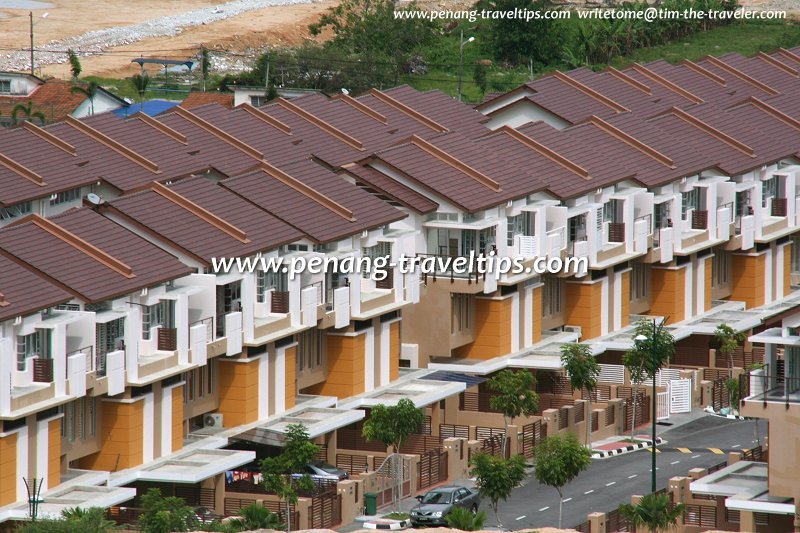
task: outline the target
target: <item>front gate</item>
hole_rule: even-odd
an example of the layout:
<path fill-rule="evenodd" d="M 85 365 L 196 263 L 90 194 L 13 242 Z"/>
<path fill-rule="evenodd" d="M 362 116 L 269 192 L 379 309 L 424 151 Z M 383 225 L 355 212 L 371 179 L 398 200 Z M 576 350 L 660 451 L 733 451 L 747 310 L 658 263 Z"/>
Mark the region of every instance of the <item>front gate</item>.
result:
<path fill-rule="evenodd" d="M 418 489 L 423 489 L 447 480 L 448 473 L 447 464 L 448 452 L 441 449 L 436 449 L 423 453 L 420 457 L 418 465 Z"/>
<path fill-rule="evenodd" d="M 687 413 L 691 411 L 691 405 L 692 379 L 679 379 L 677 380 L 671 380 L 668 387 L 670 400 L 669 409 L 669 413 Z"/>
<path fill-rule="evenodd" d="M 670 392 L 657 392 L 656 406 L 657 420 L 663 420 L 669 418 L 670 410 Z"/>

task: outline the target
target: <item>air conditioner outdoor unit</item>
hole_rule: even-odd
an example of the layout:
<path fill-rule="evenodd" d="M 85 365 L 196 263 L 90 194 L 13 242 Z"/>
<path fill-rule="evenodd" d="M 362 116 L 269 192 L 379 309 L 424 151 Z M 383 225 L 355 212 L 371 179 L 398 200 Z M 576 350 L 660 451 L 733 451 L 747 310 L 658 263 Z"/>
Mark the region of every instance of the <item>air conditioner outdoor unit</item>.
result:
<path fill-rule="evenodd" d="M 208 427 L 221 428 L 223 427 L 223 415 L 220 413 L 213 413 L 207 414 L 204 418 L 204 427 Z"/>

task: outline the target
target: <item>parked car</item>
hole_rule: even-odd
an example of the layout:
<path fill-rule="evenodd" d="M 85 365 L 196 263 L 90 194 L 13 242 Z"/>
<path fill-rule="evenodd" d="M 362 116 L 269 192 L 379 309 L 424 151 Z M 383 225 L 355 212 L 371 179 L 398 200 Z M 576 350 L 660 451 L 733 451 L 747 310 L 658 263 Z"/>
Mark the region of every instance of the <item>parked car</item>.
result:
<path fill-rule="evenodd" d="M 293 477 L 300 477 L 303 473 L 308 475 L 315 481 L 331 481 L 336 482 L 350 478 L 348 472 L 342 469 L 338 468 L 323 461 L 317 460 L 307 465 L 305 472 L 298 474 L 294 474 Z"/>
<path fill-rule="evenodd" d="M 470 488 L 454 486 L 444 486 L 432 490 L 423 495 L 416 496 L 420 503 L 410 511 L 410 518 L 413 526 L 424 525 L 447 525 L 446 517 L 454 507 L 461 507 L 470 510 L 473 514 L 477 513 L 480 502 L 480 497 L 478 492 Z"/>

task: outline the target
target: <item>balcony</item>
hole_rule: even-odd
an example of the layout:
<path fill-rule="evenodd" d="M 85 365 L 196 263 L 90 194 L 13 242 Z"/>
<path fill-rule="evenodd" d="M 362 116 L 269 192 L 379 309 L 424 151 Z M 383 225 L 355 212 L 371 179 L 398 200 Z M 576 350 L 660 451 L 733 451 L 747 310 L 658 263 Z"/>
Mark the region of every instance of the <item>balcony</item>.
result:
<path fill-rule="evenodd" d="M 771 203 L 771 216 L 776 217 L 787 217 L 787 198 L 772 198 Z"/>
<path fill-rule="evenodd" d="M 386 269 L 386 277 L 383 279 L 375 281 L 375 285 L 377 289 L 383 289 L 390 290 L 394 288 L 393 284 L 394 278 L 394 271 L 391 269 Z"/>
<path fill-rule="evenodd" d="M 206 326 L 206 343 L 212 343 L 214 340 L 214 317 L 206 317 L 208 318 L 201 319 L 194 322 L 190 323 L 188 327 L 187 338 L 191 338 L 190 332 L 192 328 L 196 326 L 201 324 Z"/>
<path fill-rule="evenodd" d="M 783 371 L 783 364 L 776 369 L 770 369 L 768 364 L 739 376 L 739 391 L 743 406 L 747 403 L 756 402 L 762 402 L 765 408 L 768 402 L 777 403 L 784 403 L 787 409 L 792 404 L 800 404 L 800 377 L 786 376 Z"/>
<path fill-rule="evenodd" d="M 691 216 L 691 229 L 698 230 L 704 230 L 708 228 L 708 211 L 704 210 L 693 210 Z"/>

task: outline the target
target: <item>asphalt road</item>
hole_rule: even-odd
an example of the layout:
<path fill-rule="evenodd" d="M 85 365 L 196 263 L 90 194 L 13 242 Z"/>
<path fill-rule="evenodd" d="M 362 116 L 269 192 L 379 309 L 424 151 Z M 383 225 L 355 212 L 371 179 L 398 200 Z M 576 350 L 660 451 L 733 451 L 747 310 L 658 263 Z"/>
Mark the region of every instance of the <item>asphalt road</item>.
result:
<path fill-rule="evenodd" d="M 623 503 L 629 503 L 631 494 L 649 494 L 651 487 L 651 455 L 647 449 L 594 461 L 592 466 L 564 489 L 563 527 L 572 527 L 586 521 L 589 513 L 611 511 Z M 684 425 L 658 433 L 666 442 L 657 457 L 657 485 L 659 489 L 667 486 L 669 477 L 686 476 L 689 469 L 715 465 L 726 459 L 726 455 L 716 453 L 708 448 L 723 452 L 754 447 L 754 421 L 731 420 L 713 416 L 703 416 Z M 499 512 L 504 527 L 515 530 L 557 525 L 559 501 L 556 489 L 540 485 L 531 476 L 523 486 L 515 490 L 507 502 L 499 504 Z M 484 504 L 488 517 L 487 525 L 494 525 L 494 516 L 488 505 Z M 759 421 L 759 429 L 763 440 L 767 427 L 767 421 Z M 688 453 L 677 448 L 689 449 Z"/>

